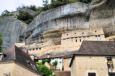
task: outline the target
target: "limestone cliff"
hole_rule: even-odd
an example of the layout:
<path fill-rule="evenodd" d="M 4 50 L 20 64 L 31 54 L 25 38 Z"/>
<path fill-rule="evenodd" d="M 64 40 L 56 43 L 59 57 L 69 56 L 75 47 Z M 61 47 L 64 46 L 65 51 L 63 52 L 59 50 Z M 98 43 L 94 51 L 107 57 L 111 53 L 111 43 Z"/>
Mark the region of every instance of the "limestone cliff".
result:
<path fill-rule="evenodd" d="M 110 32 L 114 32 L 115 30 L 115 0 L 93 0 L 90 7 L 91 8 L 90 21 L 89 20 L 90 24 L 91 29 L 92 28 L 96 28 L 103 27 L 105 32 L 105 33 Z"/>
<path fill-rule="evenodd" d="M 15 43 L 20 41 L 19 40 L 20 37 L 23 33 L 26 28 L 26 24 L 20 21 L 13 17 L 4 17 L 0 18 L 0 31 L 2 34 L 3 45 L 3 49 L 5 49 L 9 47 Z"/>
<path fill-rule="evenodd" d="M 52 9 L 42 13 L 36 17 L 33 21 L 27 28 L 25 34 L 26 32 L 25 36 L 26 34 L 27 40 L 25 40 L 29 43 L 32 43 L 30 42 L 34 40 L 31 38 L 35 38 L 39 36 L 39 34 L 43 33 L 45 31 L 53 29 L 57 29 L 56 30 L 61 28 L 62 29 L 66 30 L 73 29 L 90 29 L 94 28 L 92 29 L 103 28 L 106 35 L 106 33 L 114 33 L 115 29 L 115 0 L 92 0 L 91 4 L 80 3 L 80 2 L 70 4 L 58 7 L 59 8 Z M 28 34 L 29 32 L 29 36 Z"/>
<path fill-rule="evenodd" d="M 53 29 L 67 29 L 65 30 L 69 29 L 84 28 L 89 28 L 89 25 L 86 25 L 87 23 L 88 10 L 89 8 L 88 4 L 86 4 L 78 2 L 79 3 L 74 3 L 63 6 L 61 6 L 55 9 L 52 9 L 42 13 L 35 18 L 31 24 L 27 27 L 26 34 L 26 36 L 28 32 L 31 32 L 31 36 L 28 38 L 28 42 L 31 42 L 32 38 L 37 36 L 45 31 Z"/>

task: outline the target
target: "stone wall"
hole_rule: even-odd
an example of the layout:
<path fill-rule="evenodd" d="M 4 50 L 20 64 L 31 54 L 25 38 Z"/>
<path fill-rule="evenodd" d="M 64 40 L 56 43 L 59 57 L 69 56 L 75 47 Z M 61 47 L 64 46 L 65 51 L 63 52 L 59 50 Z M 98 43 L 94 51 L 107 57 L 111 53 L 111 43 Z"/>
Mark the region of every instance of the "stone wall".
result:
<path fill-rule="evenodd" d="M 36 73 L 31 71 L 32 70 L 28 70 L 28 68 L 27 68 L 22 65 L 18 64 L 14 62 L 0 62 L 0 69 L 2 69 L 0 72 L 0 76 L 42 76 Z"/>
<path fill-rule="evenodd" d="M 92 30 L 86 29 L 88 30 L 75 30 L 67 31 L 63 32 L 61 36 L 61 40 L 60 43 L 62 44 L 56 45 L 54 44 L 52 39 L 53 38 L 49 39 L 49 40 L 48 42 L 40 43 L 36 43 L 28 45 L 26 45 L 27 51 L 28 49 L 29 54 L 37 54 L 35 55 L 40 56 L 47 53 L 54 52 L 61 52 L 72 51 L 79 50 L 80 47 L 83 41 L 87 40 L 88 41 L 104 41 L 106 40 L 104 34 L 103 30 L 101 29 L 96 29 Z M 54 41 L 55 43 L 56 41 L 56 40 Z"/>
<path fill-rule="evenodd" d="M 108 71 L 107 68 L 108 70 L 107 65 L 107 61 L 106 57 L 102 56 L 96 56 L 98 57 L 94 56 L 76 56 L 71 67 L 71 76 L 88 76 L 88 73 L 96 73 L 96 76 L 108 76 Z"/>
<path fill-rule="evenodd" d="M 16 63 L 15 66 L 14 71 L 13 72 L 14 76 L 42 76 L 38 74 L 31 71 L 32 70 L 27 70 L 29 69 L 21 65 Z"/>
<path fill-rule="evenodd" d="M 14 76 L 13 73 L 14 67 L 14 63 L 6 62 L 2 63 L 0 63 L 0 70 L 1 68 L 0 72 L 0 76 Z"/>

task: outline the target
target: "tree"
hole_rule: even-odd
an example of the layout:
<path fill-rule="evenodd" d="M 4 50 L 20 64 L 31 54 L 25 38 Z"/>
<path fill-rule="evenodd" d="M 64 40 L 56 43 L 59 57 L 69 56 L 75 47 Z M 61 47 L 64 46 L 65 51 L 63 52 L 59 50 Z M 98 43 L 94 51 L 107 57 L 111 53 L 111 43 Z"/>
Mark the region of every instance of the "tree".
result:
<path fill-rule="evenodd" d="M 42 62 L 42 64 L 46 64 L 44 63 L 46 62 L 50 63 L 51 59 L 43 59 Z"/>
<path fill-rule="evenodd" d="M 81 2 L 88 3 L 89 3 L 93 0 L 81 0 Z"/>
<path fill-rule="evenodd" d="M 10 14 L 12 13 L 7 10 L 6 10 L 2 12 L 1 16 L 13 16 L 13 14 Z"/>
<path fill-rule="evenodd" d="M 58 62 L 56 60 L 54 63 L 53 61 L 53 66 L 55 66 L 55 70 L 56 69 Z"/>
<path fill-rule="evenodd" d="M 52 73 L 52 69 L 50 69 L 40 62 L 36 62 L 38 69 L 41 73 L 43 76 L 57 76 Z M 48 61 L 50 61 L 49 59 Z"/>
<path fill-rule="evenodd" d="M 38 10 L 37 9 L 36 6 L 32 5 L 29 7 L 28 8 L 34 11 Z"/>
<path fill-rule="evenodd" d="M 25 11 L 21 11 L 20 9 L 19 14 L 17 17 L 19 20 L 23 21 L 28 24 L 33 20 L 33 16 L 27 12 Z"/>
<path fill-rule="evenodd" d="M 2 50 L 2 34 L 0 32 L 0 53 Z"/>
<path fill-rule="evenodd" d="M 46 66 L 42 64 L 43 65 L 38 65 L 38 69 L 42 74 L 44 76 L 48 76 L 52 75 L 52 70 L 47 67 Z"/>

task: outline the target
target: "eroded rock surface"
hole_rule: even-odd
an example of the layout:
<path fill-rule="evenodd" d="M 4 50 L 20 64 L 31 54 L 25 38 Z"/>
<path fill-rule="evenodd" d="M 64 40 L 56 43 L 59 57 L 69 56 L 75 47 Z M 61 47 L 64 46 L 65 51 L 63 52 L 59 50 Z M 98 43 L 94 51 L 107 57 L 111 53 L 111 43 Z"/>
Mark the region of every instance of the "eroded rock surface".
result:
<path fill-rule="evenodd" d="M 19 42 L 19 38 L 23 33 L 26 28 L 26 24 L 12 17 L 4 17 L 0 18 L 0 32 L 2 33 L 3 47 L 2 45 L 3 49 L 6 49 L 12 45 L 17 42 Z"/>
<path fill-rule="evenodd" d="M 35 18 L 31 24 L 30 24 L 26 30 L 26 35 L 27 35 L 28 32 L 31 32 L 30 36 L 27 39 L 28 44 L 30 42 L 34 40 L 31 38 L 35 38 L 39 36 L 39 34 L 43 33 L 45 31 L 53 29 L 61 29 L 59 28 L 67 30 L 72 29 L 90 29 L 94 28 L 92 29 L 103 28 L 104 30 L 105 35 L 107 33 L 114 33 L 115 29 L 115 0 L 92 0 L 91 4 L 80 3 L 80 2 L 70 4 L 63 6 L 50 10 L 47 11 L 42 13 Z M 24 36 L 26 37 L 28 36 Z"/>

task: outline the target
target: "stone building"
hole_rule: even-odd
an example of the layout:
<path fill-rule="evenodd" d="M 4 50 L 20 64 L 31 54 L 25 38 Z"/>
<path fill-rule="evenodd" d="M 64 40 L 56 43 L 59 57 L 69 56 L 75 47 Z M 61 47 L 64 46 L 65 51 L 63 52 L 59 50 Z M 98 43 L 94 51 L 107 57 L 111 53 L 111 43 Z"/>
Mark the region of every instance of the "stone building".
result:
<path fill-rule="evenodd" d="M 10 47 L 8 50 L 2 52 L 0 55 L 0 70 L 1 68 L 0 72 L 0 76 L 41 76 L 37 69 L 37 66 L 36 65 L 31 59 L 27 53 L 22 51 L 21 49 L 15 46 Z"/>
<path fill-rule="evenodd" d="M 78 51 L 74 54 L 70 65 L 71 69 L 71 76 L 115 76 L 115 67 L 114 69 L 115 65 L 115 42 L 109 41 L 84 41 L 81 46 L 80 50 Z"/>
<path fill-rule="evenodd" d="M 93 41 L 91 40 L 98 41 L 104 41 L 106 40 L 105 37 L 104 33 L 102 28 L 98 29 L 85 29 L 79 30 L 81 29 L 75 30 L 59 31 L 60 30 L 55 31 L 57 30 L 52 30 L 45 32 L 44 33 L 43 38 L 44 36 L 44 41 L 41 43 L 40 43 L 36 41 L 35 43 L 31 44 L 26 44 L 24 47 L 28 50 L 29 54 L 35 54 L 36 56 L 40 56 L 47 53 L 54 52 L 64 52 L 68 51 L 72 50 L 70 51 L 78 50 L 80 47 L 82 42 L 86 40 L 89 41 Z"/>

